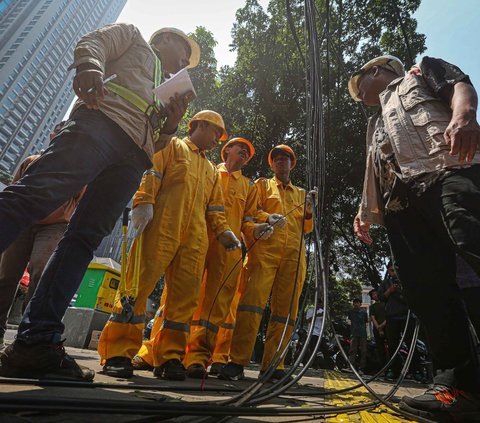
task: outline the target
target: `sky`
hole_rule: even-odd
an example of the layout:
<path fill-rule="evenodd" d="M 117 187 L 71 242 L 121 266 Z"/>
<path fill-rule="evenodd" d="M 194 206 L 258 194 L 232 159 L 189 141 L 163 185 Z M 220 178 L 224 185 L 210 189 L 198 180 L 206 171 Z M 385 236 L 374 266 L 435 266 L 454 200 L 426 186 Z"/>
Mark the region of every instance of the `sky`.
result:
<path fill-rule="evenodd" d="M 128 0 L 117 21 L 135 24 L 146 39 L 156 30 L 165 26 L 175 26 L 186 32 L 190 32 L 200 25 L 204 26 L 213 33 L 218 43 L 215 53 L 219 65 L 234 65 L 236 54 L 230 51 L 231 31 L 237 9 L 244 6 L 246 0 L 174 0 L 170 2 L 155 0 Z M 418 21 L 418 31 L 427 35 L 426 43 L 428 50 L 423 54 L 435 57 L 440 57 L 459 66 L 465 73 L 469 74 L 475 86 L 480 90 L 480 45 L 479 41 L 480 19 L 480 0 L 423 0 L 414 16 Z M 259 0 L 260 4 L 266 9 L 269 0 Z"/>
<path fill-rule="evenodd" d="M 154 0 L 128 0 L 117 21 L 131 23 L 139 28 L 144 38 L 148 40 L 151 34 L 162 27 L 176 27 L 187 33 L 194 31 L 197 26 L 203 26 L 214 34 L 214 37 L 218 43 L 215 53 L 219 66 L 234 64 L 236 55 L 230 51 L 229 45 L 231 41 L 231 31 L 235 18 L 236 11 L 245 5 L 245 0 L 174 0 L 170 1 Z M 257 0 L 266 10 L 269 0 Z"/>
<path fill-rule="evenodd" d="M 422 0 L 421 5 L 414 15 L 418 22 L 418 32 L 426 34 L 427 51 L 421 55 L 439 57 L 460 67 L 462 71 L 469 75 L 474 86 L 480 91 L 480 0 Z"/>

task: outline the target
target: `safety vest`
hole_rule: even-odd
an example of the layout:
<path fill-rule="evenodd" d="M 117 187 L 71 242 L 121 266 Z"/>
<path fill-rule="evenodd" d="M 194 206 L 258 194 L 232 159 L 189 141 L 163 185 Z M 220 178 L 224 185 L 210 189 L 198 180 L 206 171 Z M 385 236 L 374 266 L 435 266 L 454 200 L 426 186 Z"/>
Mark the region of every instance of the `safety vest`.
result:
<path fill-rule="evenodd" d="M 145 114 L 149 120 L 149 121 L 152 126 L 153 136 L 153 140 L 157 141 L 160 135 L 160 131 L 164 123 L 165 117 L 161 115 L 161 105 L 154 93 L 153 98 L 153 104 L 150 104 L 137 94 L 129 89 L 111 81 L 106 84 L 108 89 L 112 92 L 118 95 L 135 106 Z M 155 54 L 154 77 L 154 87 L 156 87 L 160 84 L 161 80 L 160 74 L 161 70 L 161 62 Z"/>

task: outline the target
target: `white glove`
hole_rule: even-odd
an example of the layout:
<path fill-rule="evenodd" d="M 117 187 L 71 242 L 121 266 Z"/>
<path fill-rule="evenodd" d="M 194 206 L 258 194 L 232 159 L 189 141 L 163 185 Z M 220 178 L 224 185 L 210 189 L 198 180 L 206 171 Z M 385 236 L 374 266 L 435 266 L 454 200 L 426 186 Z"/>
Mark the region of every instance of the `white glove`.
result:
<path fill-rule="evenodd" d="M 306 200 L 306 204 L 307 212 L 311 214 L 313 212 L 312 207 L 312 200 L 316 207 L 318 206 L 318 188 L 314 186 L 314 189 L 308 192 L 307 195 Z"/>
<path fill-rule="evenodd" d="M 266 240 L 270 238 L 273 233 L 274 229 L 269 223 L 264 223 L 262 224 L 256 224 L 254 230 L 254 238 L 258 240 L 259 239 Z"/>
<path fill-rule="evenodd" d="M 139 238 L 148 224 L 153 218 L 153 204 L 145 203 L 137 206 L 132 210 L 132 214 L 131 219 L 132 225 L 135 231 L 134 236 L 135 238 Z"/>
<path fill-rule="evenodd" d="M 275 214 L 271 214 L 268 218 L 268 223 L 272 226 L 276 228 L 280 229 L 284 228 L 287 223 L 287 220 L 283 215 L 274 213 Z"/>
<path fill-rule="evenodd" d="M 241 248 L 241 244 L 237 237 L 235 235 L 231 230 L 227 230 L 220 234 L 217 239 L 223 246 L 227 251 L 232 251 Z"/>

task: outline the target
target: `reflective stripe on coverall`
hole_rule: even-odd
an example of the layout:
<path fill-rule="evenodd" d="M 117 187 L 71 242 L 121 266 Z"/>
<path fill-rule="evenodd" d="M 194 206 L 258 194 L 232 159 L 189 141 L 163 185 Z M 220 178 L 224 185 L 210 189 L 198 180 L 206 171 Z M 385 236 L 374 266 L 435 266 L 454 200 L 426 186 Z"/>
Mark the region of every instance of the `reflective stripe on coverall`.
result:
<path fill-rule="evenodd" d="M 236 315 L 238 305 L 240 298 L 240 293 L 238 290 L 231 303 L 229 312 L 227 317 L 225 321 L 221 326 L 218 333 L 214 351 L 212 357 L 212 363 L 220 363 L 227 364 L 229 355 L 231 343 L 233 335 L 233 331 L 235 327 Z"/>
<path fill-rule="evenodd" d="M 103 362 L 108 358 L 120 356 L 132 358 L 138 351 L 141 345 L 147 299 L 161 276 L 165 273 L 165 284 L 167 288 L 162 326 L 154 339 L 154 366 L 159 366 L 170 359 L 182 360 L 188 339 L 192 316 L 197 306 L 207 247 L 207 219 L 214 235 L 217 236 L 229 229 L 225 219 L 220 177 L 217 170 L 189 139 L 173 138 L 169 146 L 154 155 L 154 167 L 145 173 L 139 189 L 135 195 L 133 208 L 146 202 L 155 205 L 153 218 L 143 233 L 138 295 L 135 301 L 133 318 L 127 323 L 118 292 L 112 314 L 102 333 L 98 349 Z M 135 239 L 130 250 L 126 282 L 127 288 L 131 287 L 137 243 Z"/>
<path fill-rule="evenodd" d="M 286 321 L 294 288 L 295 293 L 286 335 L 281 349 L 285 347 L 291 333 L 298 309 L 298 302 L 302 289 L 306 271 L 305 247 L 302 234 L 311 232 L 313 228 L 313 219 L 306 219 L 302 228 L 306 192 L 289 182 L 285 189 L 280 181 L 275 177 L 271 179 L 260 179 L 256 181 L 259 197 L 259 212 L 256 219 L 265 221 L 270 214 L 277 213 L 287 216 L 287 224 L 283 229 L 275 228 L 271 237 L 267 240 L 258 240 L 248 252 L 242 274 L 241 296 L 237 312 L 237 319 L 230 351 L 230 361 L 243 365 L 249 364 L 265 305 L 271 292 L 271 312 L 261 369 L 266 369 L 274 356 L 279 345 Z M 253 242 L 253 238 L 247 240 L 247 247 L 251 246 Z M 298 264 L 297 283 L 295 288 L 295 278 Z M 283 369 L 283 360 L 277 367 Z"/>
<path fill-rule="evenodd" d="M 240 249 L 228 253 L 214 236 L 210 236 L 210 243 L 205 264 L 205 269 L 199 305 L 193 317 L 190 341 L 184 361 L 185 367 L 195 364 L 207 365 L 215 347 L 217 335 L 220 325 L 224 323 L 238 287 L 238 279 L 242 266 L 242 254 Z M 242 232 L 252 237 L 255 225 L 253 215 L 257 209 L 257 190 L 252 181 L 242 175 L 241 170 L 229 174 L 225 165 L 221 163 L 218 167 L 221 176 L 223 193 L 225 202 L 225 213 L 228 224 L 239 240 Z"/>

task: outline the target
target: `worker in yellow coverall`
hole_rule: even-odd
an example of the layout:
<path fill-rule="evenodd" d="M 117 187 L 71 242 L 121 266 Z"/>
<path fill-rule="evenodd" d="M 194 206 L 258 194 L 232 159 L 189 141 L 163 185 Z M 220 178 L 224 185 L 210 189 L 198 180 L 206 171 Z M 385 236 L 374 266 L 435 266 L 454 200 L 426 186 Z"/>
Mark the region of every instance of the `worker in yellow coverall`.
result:
<path fill-rule="evenodd" d="M 122 294 L 119 289 L 110 319 L 102 332 L 98 348 L 106 375 L 118 377 L 132 377 L 133 371 L 132 358 L 141 346 L 145 315 L 146 301 L 161 276 L 165 273 L 167 292 L 164 302 L 162 327 L 156 335 L 153 348 L 154 358 L 154 375 L 174 380 L 184 380 L 185 370 L 181 362 L 187 345 L 191 320 L 198 303 L 206 251 L 208 246 L 207 220 L 214 235 L 227 250 L 240 249 L 240 242 L 229 228 L 225 218 L 221 182 L 218 171 L 205 156 L 205 151 L 213 148 L 227 137 L 222 117 L 216 112 L 205 110 L 196 114 L 189 122 L 189 137 L 183 139 L 173 138 L 170 144 L 154 156 L 154 167 L 145 173 L 139 189 L 134 197 L 132 216 L 132 223 L 137 233 L 130 252 L 126 281 L 127 291 L 134 283 L 136 250 L 141 242 L 141 250 L 138 283 L 138 295 L 135 299 L 133 313 L 122 304 Z"/>
<path fill-rule="evenodd" d="M 220 325 L 224 323 L 229 311 L 230 306 L 238 287 L 238 278 L 242 265 L 242 255 L 240 250 L 233 253 L 227 253 L 212 233 L 209 233 L 210 242 L 205 265 L 204 277 L 199 305 L 193 317 L 190 340 L 184 362 L 189 377 L 196 378 L 202 378 L 206 376 L 206 368 L 211 358 L 216 342 L 216 338 Z M 254 153 L 254 147 L 249 141 L 243 138 L 232 138 L 223 148 L 221 154 L 224 163 L 217 166 L 221 176 L 223 193 L 225 202 L 225 213 L 228 225 L 239 239 L 243 233 L 250 237 L 259 238 L 268 238 L 274 230 L 268 223 L 254 224 L 254 215 L 257 210 L 257 191 L 253 182 L 242 174 L 241 168 L 251 159 Z"/>
<path fill-rule="evenodd" d="M 259 197 L 259 206 L 264 213 L 257 213 L 257 220 L 269 222 L 275 229 L 270 239 L 256 241 L 246 238 L 248 251 L 243 270 L 240 301 L 237 310 L 237 318 L 231 345 L 229 363 L 220 371 L 219 378 L 230 380 L 237 380 L 244 377 L 244 366 L 249 364 L 263 312 L 270 294 L 271 298 L 270 302 L 271 312 L 261 368 L 261 373 L 267 369 L 279 346 L 284 327 L 289 325 L 281 349 L 287 345 L 297 314 L 298 302 L 302 289 L 306 271 L 306 261 L 303 235 L 312 231 L 313 226 L 311 198 L 306 191 L 293 185 L 290 179 L 290 173 L 296 162 L 296 157 L 292 149 L 285 145 L 278 145 L 270 151 L 268 159 L 275 176 L 270 179 L 262 178 L 256 181 Z M 271 379 L 281 379 L 285 373 L 282 359 Z M 293 302 L 290 314 L 288 309 L 293 295 Z"/>
<path fill-rule="evenodd" d="M 231 304 L 226 320 L 221 326 L 217 335 L 217 339 L 213 354 L 212 355 L 212 363 L 209 371 L 209 375 L 218 375 L 228 361 L 232 337 L 233 337 L 233 332 L 235 325 L 237 309 L 240 298 L 240 291 L 238 290 Z"/>

